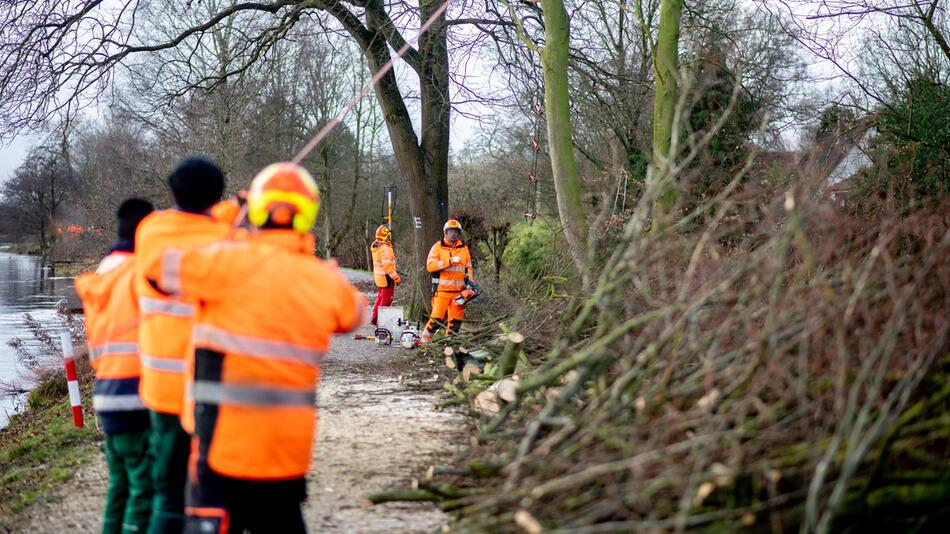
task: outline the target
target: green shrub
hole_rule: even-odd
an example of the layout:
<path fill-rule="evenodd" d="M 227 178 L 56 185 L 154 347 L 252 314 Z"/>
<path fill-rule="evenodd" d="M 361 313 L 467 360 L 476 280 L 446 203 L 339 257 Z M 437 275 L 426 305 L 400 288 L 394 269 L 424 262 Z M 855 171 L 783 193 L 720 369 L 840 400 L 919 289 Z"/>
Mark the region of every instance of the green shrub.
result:
<path fill-rule="evenodd" d="M 895 195 L 900 203 L 904 204 L 929 198 L 940 198 L 947 194 L 950 181 L 950 87 L 923 78 L 910 81 L 904 90 L 890 106 L 879 113 L 876 123 L 879 134 L 875 141 L 879 165 L 883 166 L 876 175 L 871 173 L 871 183 L 865 183 L 865 188 L 877 186 L 879 196 Z"/>
<path fill-rule="evenodd" d="M 539 277 L 550 264 L 555 256 L 555 230 L 549 221 L 542 219 L 537 219 L 533 224 L 526 222 L 519 223 L 512 227 L 509 241 L 502 256 L 503 262 L 510 275 L 514 277 L 533 280 Z"/>
<path fill-rule="evenodd" d="M 27 402 L 30 409 L 36 410 L 45 407 L 51 403 L 61 399 L 68 394 L 67 380 L 63 372 L 58 370 L 50 372 L 43 376 L 35 388 L 30 391 Z"/>

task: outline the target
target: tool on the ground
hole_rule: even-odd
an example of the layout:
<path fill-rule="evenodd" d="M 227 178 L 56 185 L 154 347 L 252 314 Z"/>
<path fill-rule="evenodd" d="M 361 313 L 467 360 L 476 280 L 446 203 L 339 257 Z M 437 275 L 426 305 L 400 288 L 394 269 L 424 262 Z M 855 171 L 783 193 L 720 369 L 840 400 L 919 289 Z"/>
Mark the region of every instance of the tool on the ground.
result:
<path fill-rule="evenodd" d="M 397 319 L 397 326 L 402 328 L 400 336 L 400 344 L 403 348 L 410 349 L 418 347 L 421 343 L 420 330 L 418 325 L 413 325 L 410 320 L 405 320 L 401 319 Z"/>
<path fill-rule="evenodd" d="M 375 339 L 377 345 L 384 345 L 388 346 L 392 344 L 393 338 L 392 333 L 388 329 L 384 328 L 377 328 L 375 331 Z"/>
<path fill-rule="evenodd" d="M 377 338 L 374 336 L 367 336 L 360 334 L 354 334 L 353 339 L 356 340 L 374 340 Z"/>
<path fill-rule="evenodd" d="M 481 290 L 472 280 L 466 279 L 466 288 L 454 299 L 454 303 L 459 306 L 464 306 L 476 299 L 481 295 Z"/>

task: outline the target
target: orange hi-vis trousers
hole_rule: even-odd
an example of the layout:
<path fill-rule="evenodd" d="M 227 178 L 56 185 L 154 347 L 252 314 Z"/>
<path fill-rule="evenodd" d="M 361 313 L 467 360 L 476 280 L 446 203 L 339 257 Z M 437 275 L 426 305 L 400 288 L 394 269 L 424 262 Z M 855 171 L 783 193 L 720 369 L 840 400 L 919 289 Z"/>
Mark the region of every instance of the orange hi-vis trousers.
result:
<path fill-rule="evenodd" d="M 460 329 L 465 310 L 463 306 L 459 306 L 453 302 L 460 294 L 460 292 L 451 292 L 437 291 L 432 299 L 432 311 L 428 322 L 423 333 L 423 339 L 431 340 L 432 336 L 439 327 L 445 323 L 447 316 L 447 325 L 446 334 L 448 335 L 456 332 Z"/>

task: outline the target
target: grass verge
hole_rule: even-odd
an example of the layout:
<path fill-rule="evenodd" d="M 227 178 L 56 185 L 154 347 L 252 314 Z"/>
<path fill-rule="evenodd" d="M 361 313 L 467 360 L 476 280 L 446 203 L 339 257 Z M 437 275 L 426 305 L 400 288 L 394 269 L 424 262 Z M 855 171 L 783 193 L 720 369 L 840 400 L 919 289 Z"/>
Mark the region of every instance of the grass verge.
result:
<path fill-rule="evenodd" d="M 0 530 L 14 530 L 19 512 L 46 496 L 50 491 L 69 479 L 99 451 L 102 436 L 95 427 L 90 403 L 93 383 L 88 363 L 79 364 L 86 423 L 85 428 L 74 428 L 63 373 L 49 373 L 31 393 L 26 412 L 12 416 L 7 427 L 0 429 Z"/>

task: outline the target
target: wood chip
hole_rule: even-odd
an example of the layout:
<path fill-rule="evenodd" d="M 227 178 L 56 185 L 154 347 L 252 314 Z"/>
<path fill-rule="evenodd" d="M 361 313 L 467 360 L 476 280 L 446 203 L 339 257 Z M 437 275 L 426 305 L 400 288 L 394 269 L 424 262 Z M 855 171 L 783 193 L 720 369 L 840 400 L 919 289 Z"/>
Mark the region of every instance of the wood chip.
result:
<path fill-rule="evenodd" d="M 529 534 L 540 534 L 543 530 L 539 521 L 529 512 L 523 509 L 519 509 L 514 516 L 515 523 Z"/>
<path fill-rule="evenodd" d="M 481 374 L 481 369 L 477 365 L 470 363 L 466 363 L 462 370 L 462 377 L 463 381 L 468 382 L 470 381 L 472 376 Z"/>
<path fill-rule="evenodd" d="M 720 394 L 719 388 L 714 388 L 701 398 L 697 401 L 696 405 L 700 410 L 707 411 L 711 411 L 714 406 L 719 398 Z"/>
<path fill-rule="evenodd" d="M 576 370 L 571 370 L 561 376 L 561 385 L 567 385 L 571 383 L 576 380 L 579 374 Z"/>
<path fill-rule="evenodd" d="M 711 482 L 703 482 L 699 487 L 693 501 L 694 506 L 700 506 L 710 494 L 714 491 L 716 486 Z"/>
<path fill-rule="evenodd" d="M 518 384 L 518 381 L 512 378 L 507 378 L 498 382 L 497 391 L 497 397 L 507 403 L 511 403 L 514 402 L 517 396 L 516 392 Z"/>

